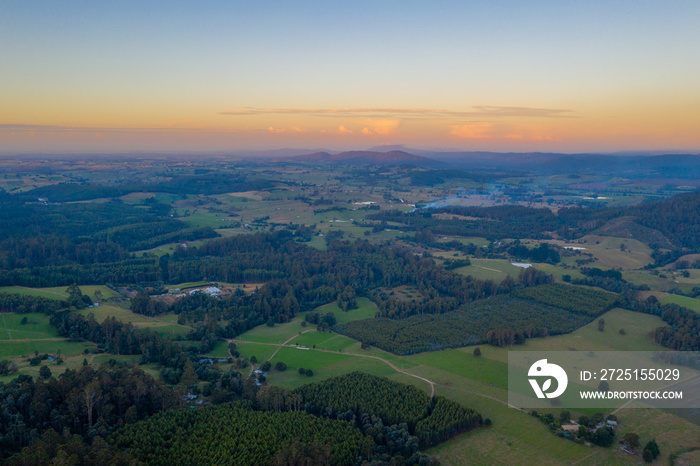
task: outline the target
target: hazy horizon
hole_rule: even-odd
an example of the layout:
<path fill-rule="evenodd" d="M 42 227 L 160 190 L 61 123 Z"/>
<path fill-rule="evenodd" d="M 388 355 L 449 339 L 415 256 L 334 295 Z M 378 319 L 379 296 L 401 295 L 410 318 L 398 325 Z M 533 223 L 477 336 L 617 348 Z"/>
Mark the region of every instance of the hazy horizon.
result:
<path fill-rule="evenodd" d="M 346 150 L 391 143 L 435 150 L 574 153 L 636 151 L 700 151 L 700 89 L 697 85 L 700 63 L 694 59 L 700 40 L 700 5 L 693 1 L 562 4 L 558 2 L 444 2 L 436 6 L 401 2 L 357 2 L 345 5 L 316 2 L 255 4 L 167 2 L 101 4 L 71 0 L 60 4 L 17 2 L 5 6 L 0 26 L 4 65 L 0 71 L 0 153 L 221 152 L 317 147 Z"/>

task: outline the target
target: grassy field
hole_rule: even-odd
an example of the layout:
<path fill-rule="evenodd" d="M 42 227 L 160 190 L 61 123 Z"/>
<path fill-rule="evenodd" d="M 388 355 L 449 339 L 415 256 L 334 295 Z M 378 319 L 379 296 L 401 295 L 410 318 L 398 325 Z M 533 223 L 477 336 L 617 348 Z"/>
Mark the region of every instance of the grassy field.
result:
<path fill-rule="evenodd" d="M 103 299 L 107 299 L 117 297 L 120 295 L 106 286 L 102 285 L 82 285 L 78 288 L 80 288 L 82 293 L 94 298 L 95 291 L 99 289 L 102 294 Z M 50 287 L 48 288 L 41 288 L 40 290 L 53 293 L 59 294 L 63 295 L 68 298 L 67 287 Z"/>
<path fill-rule="evenodd" d="M 169 314 L 152 317 L 134 313 L 128 309 L 113 305 L 104 304 L 97 307 L 82 309 L 77 313 L 87 316 L 92 313 L 98 322 L 102 322 L 109 317 L 113 317 L 122 322 L 131 322 L 135 327 L 150 328 L 163 335 L 171 337 L 182 336 L 186 335 L 192 329 L 188 326 L 177 324 L 177 315 L 173 314 Z"/>
<path fill-rule="evenodd" d="M 18 366 L 20 374 L 26 374 L 34 377 L 38 376 L 39 366 L 30 366 L 29 359 L 36 353 L 40 354 L 61 355 L 65 364 L 59 365 L 46 359 L 41 365 L 50 365 L 52 372 L 56 375 L 63 372 L 67 367 L 77 367 L 77 360 L 82 361 L 83 354 L 86 349 L 93 349 L 95 345 L 87 343 L 68 342 L 59 336 L 56 331 L 49 323 L 49 317 L 42 314 L 28 314 L 0 313 L 0 358 L 13 360 Z M 18 375 L 17 374 L 1 377 L 0 381 L 9 381 Z M 28 318 L 26 324 L 20 324 L 24 317 Z"/>
<path fill-rule="evenodd" d="M 268 383 L 293 388 L 309 383 L 355 371 L 361 371 L 377 375 L 387 376 L 396 373 L 389 365 L 379 360 L 310 350 L 303 350 L 290 347 L 283 347 L 272 360 L 273 365 L 279 361 L 284 362 L 288 368 L 285 372 L 271 371 L 268 375 Z M 311 377 L 298 375 L 298 368 L 313 369 L 314 375 Z"/>
<path fill-rule="evenodd" d="M 334 351 L 341 351 L 345 348 L 356 343 L 356 341 L 347 337 L 333 333 L 316 331 L 311 331 L 298 336 L 291 341 L 288 345 L 296 345 Z"/>
<path fill-rule="evenodd" d="M 270 359 L 277 348 L 278 347 L 266 344 L 244 342 L 236 341 L 237 350 L 241 355 L 245 356 L 249 358 L 255 356 L 259 362 L 265 361 Z"/>
<path fill-rule="evenodd" d="M 0 341 L 7 340 L 44 339 L 57 337 L 56 331 L 50 325 L 48 316 L 41 314 L 30 314 L 0 313 Z M 28 319 L 26 324 L 20 324 L 24 318 Z"/>
<path fill-rule="evenodd" d="M 339 308 L 335 302 L 317 308 L 313 311 L 323 314 L 331 313 L 335 316 L 337 323 L 344 323 L 349 321 L 360 320 L 369 318 L 373 318 L 378 311 L 376 304 L 364 297 L 359 297 L 356 299 L 358 307 L 346 312 Z"/>
<path fill-rule="evenodd" d="M 61 300 L 67 298 L 67 294 L 63 293 L 59 293 L 51 292 L 40 289 L 31 288 L 15 286 L 7 286 L 5 287 L 0 287 L 0 292 L 24 295 L 41 297 L 50 299 Z"/>
<path fill-rule="evenodd" d="M 508 261 L 495 259 L 482 259 L 470 258 L 471 265 L 455 269 L 456 272 L 465 275 L 470 275 L 478 279 L 485 280 L 491 280 L 499 282 L 506 278 L 509 275 L 515 279 L 520 275 L 522 268 L 510 264 Z"/>
<path fill-rule="evenodd" d="M 273 328 L 266 325 L 258 326 L 238 336 L 236 340 L 251 342 L 266 343 L 281 344 L 289 339 L 305 330 L 309 329 L 309 327 L 302 327 L 300 323 L 304 320 L 302 315 L 299 315 L 287 323 L 281 324 L 275 324 Z"/>
<path fill-rule="evenodd" d="M 685 307 L 694 311 L 700 314 L 700 299 L 692 298 L 684 296 L 678 295 L 668 295 L 659 301 L 664 304 L 673 303 Z"/>
<path fill-rule="evenodd" d="M 60 300 L 68 297 L 67 287 L 32 288 L 15 286 L 10 286 L 6 287 L 0 287 L 0 292 L 36 296 L 52 299 Z M 80 288 L 82 293 L 94 298 L 95 291 L 100 290 L 102 294 L 103 299 L 118 297 L 118 293 L 103 285 L 82 285 Z"/>
<path fill-rule="evenodd" d="M 537 464 L 572 464 L 593 453 L 595 449 L 574 443 L 551 434 L 541 422 L 528 414 L 518 411 L 494 400 L 469 394 L 454 388 L 438 387 L 437 393 L 477 410 L 494 422 L 490 428 L 478 429 L 455 438 L 427 451 L 427 453 L 435 456 L 443 465 L 463 465 L 467 464 L 484 465 Z"/>
<path fill-rule="evenodd" d="M 220 358 L 225 358 L 229 357 L 228 346 L 228 342 L 224 341 L 219 341 L 211 352 L 208 353 L 208 356 Z"/>
<path fill-rule="evenodd" d="M 560 265 L 555 265 L 543 263 L 533 263 L 533 266 L 540 270 L 553 276 L 557 282 L 563 282 L 562 275 L 569 275 L 573 279 L 583 279 L 586 277 L 577 269 L 573 269 L 565 268 Z"/>
<path fill-rule="evenodd" d="M 648 285 L 652 291 L 669 291 L 675 289 L 679 289 L 685 292 L 691 292 L 694 287 L 700 285 L 700 281 L 698 282 L 687 281 L 682 282 L 683 277 L 679 275 L 674 276 L 671 272 L 666 272 L 656 275 L 646 271 L 622 271 L 622 278 L 636 285 Z"/>
<path fill-rule="evenodd" d="M 28 314 L 0 313 L 0 357 L 11 357 L 32 354 L 36 351 L 40 353 L 61 354 L 68 355 L 81 353 L 87 347 L 94 347 L 90 344 L 68 342 L 61 338 L 53 327 L 49 323 L 49 317 L 42 314 Z M 26 316 L 28 323 L 23 325 L 21 321 Z"/>
<path fill-rule="evenodd" d="M 256 327 L 242 334 L 235 339 L 250 342 L 281 344 L 303 331 L 313 329 L 313 325 L 303 327 L 301 324 L 306 314 L 301 313 L 289 322 L 281 324 L 275 324 L 273 328 L 265 325 Z M 355 320 L 359 320 L 373 317 L 378 310 L 375 304 L 366 298 L 361 297 L 357 298 L 358 308 L 345 312 L 340 309 L 335 302 L 317 308 L 312 312 L 318 312 L 322 314 L 333 313 L 339 323 Z"/>
<path fill-rule="evenodd" d="M 508 348 L 481 346 L 482 358 L 476 358 L 471 354 L 472 348 L 427 353 L 409 357 L 414 361 L 424 364 L 411 371 L 438 382 L 437 392 L 480 411 L 483 415 L 492 419 L 494 424 L 490 429 L 479 429 L 456 438 L 428 451 L 446 465 L 477 464 L 530 464 L 534 462 L 544 464 L 637 464 L 641 458 L 624 454 L 614 445 L 609 449 L 582 446 L 554 436 L 536 419 L 496 401 L 468 392 L 477 392 L 502 400 L 506 399 L 507 393 L 502 384 L 507 376 L 505 366 L 508 350 L 588 350 L 658 350 L 662 348 L 649 340 L 648 333 L 663 323 L 659 318 L 615 308 L 603 316 L 606 321 L 606 330 L 600 333 L 595 322 L 567 335 L 528 340 L 525 345 Z M 627 409 L 617 413 L 621 420 L 620 436 L 629 431 L 637 432 L 645 442 L 655 437 L 662 449 L 663 462 L 673 453 L 698 445 L 700 427 L 663 411 Z M 617 334 L 618 326 L 623 326 L 628 333 L 624 336 Z M 495 384 L 488 383 L 489 377 Z M 416 383 L 409 379 L 406 383 Z"/>
<path fill-rule="evenodd" d="M 609 268 L 638 269 L 652 262 L 651 255 L 651 249 L 639 241 L 628 238 L 621 238 L 591 235 L 586 235 L 581 240 L 581 246 L 588 248 L 584 251 L 591 254 L 597 259 L 596 266 L 602 266 L 602 268 Z M 621 251 L 623 244 L 625 250 Z"/>
<path fill-rule="evenodd" d="M 507 389 L 508 384 L 507 375 L 508 369 L 506 363 L 482 357 L 477 357 L 473 356 L 473 349 L 469 348 L 461 348 L 459 349 L 450 349 L 437 352 L 428 352 L 408 357 L 410 361 L 427 366 L 431 366 L 466 378 L 473 379 L 498 388 Z"/>
<path fill-rule="evenodd" d="M 525 344 L 508 348 L 482 347 L 482 357 L 507 363 L 508 359 L 507 355 L 508 351 L 640 351 L 657 351 L 666 349 L 650 340 L 649 333 L 660 326 L 666 325 L 659 317 L 617 308 L 601 315 L 605 322 L 605 328 L 602 332 L 598 330 L 597 319 L 569 334 L 540 338 L 528 339 Z M 626 335 L 619 335 L 619 328 L 625 328 Z M 462 349 L 468 352 L 472 347 Z"/>
<path fill-rule="evenodd" d="M 327 245 L 324 237 L 318 236 L 314 236 L 311 240 L 311 241 L 304 243 L 307 245 L 314 248 L 322 251 L 326 251 L 327 249 Z"/>

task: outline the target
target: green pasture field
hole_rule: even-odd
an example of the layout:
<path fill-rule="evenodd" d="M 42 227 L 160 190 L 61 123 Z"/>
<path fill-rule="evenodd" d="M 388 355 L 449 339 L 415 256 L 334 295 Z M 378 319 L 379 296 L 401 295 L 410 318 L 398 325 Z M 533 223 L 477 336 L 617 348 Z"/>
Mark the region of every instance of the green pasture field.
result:
<path fill-rule="evenodd" d="M 252 342 L 281 344 L 298 334 L 307 330 L 313 330 L 314 326 L 310 324 L 305 327 L 300 324 L 305 318 L 306 313 L 301 313 L 288 322 L 281 324 L 277 324 L 273 327 L 268 327 L 265 325 L 258 326 L 238 336 L 236 340 Z M 369 318 L 374 316 L 378 309 L 374 303 L 363 297 L 357 298 L 358 308 L 345 312 L 340 309 L 335 302 L 317 308 L 312 312 L 318 312 L 322 314 L 333 313 L 339 323 L 355 320 L 359 320 Z"/>
<path fill-rule="evenodd" d="M 569 275 L 573 279 L 584 279 L 585 277 L 580 271 L 579 269 L 570 269 L 562 267 L 559 265 L 555 265 L 543 263 L 532 263 L 535 268 L 553 276 L 557 281 L 563 281 L 563 275 Z"/>
<path fill-rule="evenodd" d="M 685 277 L 679 272 L 671 273 L 672 278 L 683 284 L 700 285 L 700 269 L 686 269 L 690 277 Z"/>
<path fill-rule="evenodd" d="M 396 373 L 389 365 L 376 359 L 356 357 L 345 355 L 284 347 L 278 353 L 272 361 L 273 365 L 280 360 L 289 366 L 285 372 L 280 372 L 273 370 L 268 373 L 268 383 L 282 386 L 292 389 L 309 383 L 316 382 L 340 375 L 355 371 L 360 371 L 381 376 L 388 376 Z M 315 374 L 311 377 L 299 375 L 298 371 L 300 367 L 313 370 Z"/>
<path fill-rule="evenodd" d="M 356 320 L 360 320 L 370 318 L 374 318 L 376 314 L 379 310 L 375 303 L 364 297 L 357 297 L 356 300 L 358 307 L 346 312 L 339 308 L 336 302 L 330 303 L 317 308 L 312 312 L 317 312 L 323 315 L 331 312 L 335 317 L 338 324 Z"/>
<path fill-rule="evenodd" d="M 307 245 L 314 248 L 322 251 L 326 251 L 327 249 L 327 245 L 324 237 L 316 236 L 314 236 L 311 240 L 311 241 L 304 243 Z"/>
<path fill-rule="evenodd" d="M 197 210 L 193 212 L 190 209 L 190 215 L 183 217 L 185 209 L 178 209 L 179 220 L 181 220 L 191 227 L 203 227 L 208 226 L 214 229 L 223 227 L 229 223 L 221 219 L 221 216 L 202 210 Z"/>
<path fill-rule="evenodd" d="M 434 455 L 443 465 L 463 465 L 467 464 L 484 465 L 538 464 L 547 465 L 572 464 L 594 453 L 594 449 L 555 436 L 536 418 L 491 399 L 463 392 L 453 388 L 437 387 L 437 393 L 478 411 L 485 417 L 490 418 L 494 424 L 490 427 L 476 429 L 452 439 L 426 451 L 429 455 Z"/>
<path fill-rule="evenodd" d="M 470 275 L 477 279 L 486 280 L 492 280 L 499 283 L 509 275 L 515 280 L 519 275 L 523 268 L 512 265 L 507 261 L 496 259 L 482 259 L 470 258 L 471 265 L 455 269 L 455 272 L 465 275 Z"/>
<path fill-rule="evenodd" d="M 279 361 L 285 362 L 289 369 L 297 371 L 299 367 L 316 370 L 318 368 L 346 360 L 352 356 L 311 350 L 285 346 L 280 348 L 277 353 L 271 361 L 274 364 Z"/>
<path fill-rule="evenodd" d="M 659 317 L 618 308 L 616 308 L 600 316 L 605 322 L 604 332 L 599 331 L 597 319 L 569 334 L 538 338 L 528 339 L 525 344 L 506 348 L 485 347 L 481 346 L 484 357 L 507 363 L 507 351 L 514 351 L 640 351 L 660 351 L 669 350 L 651 341 L 649 334 L 657 328 L 666 325 Z M 621 327 L 626 331 L 625 335 L 618 334 Z"/>
<path fill-rule="evenodd" d="M 29 314 L 0 313 L 0 357 L 9 357 L 32 354 L 36 351 L 40 353 L 61 354 L 67 355 L 81 353 L 85 348 L 95 346 L 90 344 L 68 342 L 58 335 L 55 329 L 49 325 L 49 317 L 42 314 L 27 313 Z M 27 317 L 28 323 L 24 325 L 20 323 L 23 317 Z"/>
<path fill-rule="evenodd" d="M 255 356 L 259 362 L 263 362 L 269 360 L 277 349 L 278 346 L 268 344 L 236 341 L 235 343 L 238 351 L 242 356 L 250 357 Z"/>
<path fill-rule="evenodd" d="M 61 300 L 68 298 L 67 287 L 58 287 L 34 288 L 15 286 L 9 286 L 5 287 L 0 287 L 0 292 L 25 295 L 42 297 L 50 299 Z M 103 285 L 81 285 L 80 288 L 82 293 L 89 296 L 90 298 L 94 298 L 95 291 L 99 289 L 101 291 L 103 299 L 108 299 L 121 296 L 118 293 Z"/>
<path fill-rule="evenodd" d="M 64 293 L 58 293 L 54 292 L 46 291 L 46 289 L 40 289 L 16 286 L 7 286 L 3 287 L 0 287 L 0 292 L 12 294 L 18 294 L 23 295 L 40 297 L 57 300 L 62 300 L 68 297 L 68 295 Z"/>
<path fill-rule="evenodd" d="M 171 285 L 166 285 L 166 288 L 171 289 L 178 289 L 183 290 L 183 289 L 199 287 L 205 286 L 211 284 L 211 282 L 205 281 L 200 281 L 196 282 L 190 282 Z"/>
<path fill-rule="evenodd" d="M 189 333 L 192 327 L 177 324 L 177 316 L 173 314 L 151 317 L 134 313 L 128 309 L 116 306 L 108 305 L 101 305 L 97 307 L 83 309 L 77 312 L 85 317 L 92 313 L 98 322 L 102 322 L 109 317 L 113 317 L 122 322 L 131 322 L 135 327 L 150 328 L 163 335 L 171 337 L 184 336 Z"/>
<path fill-rule="evenodd" d="M 338 351 L 357 342 L 356 341 L 346 337 L 331 332 L 311 331 L 298 336 L 288 343 L 289 346 L 296 346 L 296 345 L 327 350 Z"/>
<path fill-rule="evenodd" d="M 208 356 L 220 358 L 229 358 L 228 345 L 228 341 L 218 341 L 215 346 L 214 349 L 207 354 Z"/>
<path fill-rule="evenodd" d="M 355 343 L 355 344 L 343 349 L 344 353 L 362 356 L 369 356 L 378 358 L 389 362 L 397 368 L 401 370 L 409 370 L 419 366 L 419 364 L 410 360 L 408 357 L 402 356 L 398 356 L 375 347 L 371 347 L 367 349 L 362 349 L 360 341 Z"/>
<path fill-rule="evenodd" d="M 651 255 L 651 249 L 640 241 L 629 238 L 622 238 L 591 235 L 587 235 L 580 240 L 582 246 L 588 248 L 584 251 L 591 254 L 598 260 L 595 264 L 605 267 L 628 269 L 639 269 L 653 262 Z M 621 251 L 621 247 L 624 243 L 625 251 Z"/>
<path fill-rule="evenodd" d="M 471 243 L 478 247 L 486 247 L 491 243 L 487 239 L 479 237 L 465 237 L 457 236 L 453 237 L 449 236 L 445 237 L 446 236 L 441 236 L 437 242 L 444 243 L 452 241 L 457 241 L 466 245 Z"/>
<path fill-rule="evenodd" d="M 410 356 L 409 355 L 408 360 L 422 365 L 435 367 L 467 378 L 477 380 L 482 382 L 502 389 L 507 390 L 508 382 L 507 378 L 508 370 L 507 363 L 481 357 L 477 357 L 473 355 L 473 348 L 461 349 L 449 349 L 436 352 L 428 352 Z"/>
<path fill-rule="evenodd" d="M 700 299 L 683 296 L 670 294 L 659 301 L 663 304 L 672 303 L 685 307 L 694 311 L 700 314 Z"/>
<path fill-rule="evenodd" d="M 260 325 L 236 337 L 236 340 L 250 342 L 264 343 L 281 344 L 298 334 L 306 330 L 310 330 L 310 327 L 304 327 L 300 324 L 304 319 L 301 313 L 289 322 L 282 324 L 275 324 L 273 328 L 266 325 Z"/>
<path fill-rule="evenodd" d="M 52 354 L 56 354 L 60 353 L 67 356 L 81 354 L 87 348 L 94 348 L 95 345 L 88 343 L 79 343 L 69 342 L 60 337 L 50 339 L 34 340 L 29 340 L 3 341 L 0 347 L 0 358 L 11 358 L 16 356 L 29 355 L 33 355 L 36 350 L 41 354 L 45 353 Z"/>
<path fill-rule="evenodd" d="M 8 341 L 23 340 L 37 340 L 59 338 L 54 328 L 50 326 L 48 316 L 36 313 L 19 314 L 15 313 L 0 313 L 0 341 L 10 340 Z M 26 317 L 28 323 L 23 325 L 20 321 Z"/>
<path fill-rule="evenodd" d="M 674 276 L 672 273 L 664 271 L 660 273 L 667 277 L 664 278 L 646 271 L 622 271 L 622 278 L 636 285 L 648 285 L 652 291 L 662 291 L 666 292 L 675 289 L 679 289 L 685 292 L 692 292 L 693 287 L 700 285 L 700 283 L 687 282 L 681 282 L 680 275 Z"/>

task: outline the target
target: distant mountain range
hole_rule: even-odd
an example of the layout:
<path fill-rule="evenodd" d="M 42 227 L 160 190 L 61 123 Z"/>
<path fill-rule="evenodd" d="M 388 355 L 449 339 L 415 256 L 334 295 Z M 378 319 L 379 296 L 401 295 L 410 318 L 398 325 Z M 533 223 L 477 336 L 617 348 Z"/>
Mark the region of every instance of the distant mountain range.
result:
<path fill-rule="evenodd" d="M 476 170 L 516 171 L 526 173 L 552 174 L 579 173 L 612 174 L 629 177 L 659 177 L 691 179 L 700 177 L 700 155 L 688 154 L 642 155 L 582 154 L 538 153 L 452 152 L 437 152 L 421 151 L 417 154 L 402 150 L 402 146 L 376 146 L 367 151 L 351 151 L 336 153 L 328 151 L 322 151 L 299 155 L 277 158 L 278 161 L 305 163 L 351 165 L 410 165 L 428 168 L 445 168 L 449 167 Z"/>
<path fill-rule="evenodd" d="M 320 152 L 304 155 L 289 157 L 282 160 L 286 161 L 316 163 L 352 165 L 413 165 L 427 167 L 441 167 L 446 165 L 444 162 L 398 150 L 384 152 L 374 151 L 351 151 L 338 153 Z"/>

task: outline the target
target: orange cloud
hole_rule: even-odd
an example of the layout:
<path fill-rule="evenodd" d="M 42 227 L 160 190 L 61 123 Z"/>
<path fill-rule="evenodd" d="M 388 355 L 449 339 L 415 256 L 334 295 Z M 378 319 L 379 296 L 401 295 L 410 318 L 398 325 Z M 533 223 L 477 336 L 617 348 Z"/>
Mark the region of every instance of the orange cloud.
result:
<path fill-rule="evenodd" d="M 486 122 L 469 122 L 469 123 L 451 126 L 450 134 L 461 138 L 470 139 L 479 139 L 492 138 L 492 123 Z"/>
<path fill-rule="evenodd" d="M 365 120 L 360 123 L 366 126 L 362 129 L 362 133 L 367 135 L 374 134 L 385 136 L 394 133 L 399 126 L 399 120 Z"/>
<path fill-rule="evenodd" d="M 344 125 L 340 125 L 337 132 L 340 134 L 353 134 L 353 131 L 348 129 L 346 129 Z"/>

